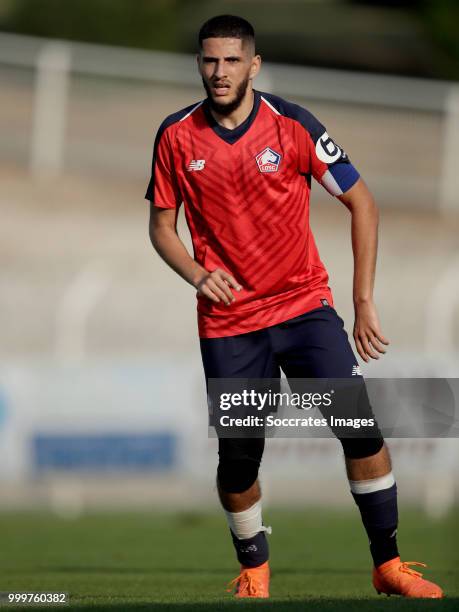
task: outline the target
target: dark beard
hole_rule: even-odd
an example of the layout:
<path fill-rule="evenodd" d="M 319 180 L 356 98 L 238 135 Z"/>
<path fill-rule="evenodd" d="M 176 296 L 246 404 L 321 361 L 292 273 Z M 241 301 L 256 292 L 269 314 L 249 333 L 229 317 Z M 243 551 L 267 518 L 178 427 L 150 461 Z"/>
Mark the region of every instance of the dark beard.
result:
<path fill-rule="evenodd" d="M 222 116 L 228 116 L 239 107 L 246 93 L 249 81 L 249 77 L 246 77 L 240 84 L 237 88 L 236 92 L 236 96 L 234 100 L 230 103 L 222 104 L 215 102 L 211 95 L 210 88 L 203 78 L 202 80 L 204 88 L 205 88 L 209 105 L 213 111 Z"/>

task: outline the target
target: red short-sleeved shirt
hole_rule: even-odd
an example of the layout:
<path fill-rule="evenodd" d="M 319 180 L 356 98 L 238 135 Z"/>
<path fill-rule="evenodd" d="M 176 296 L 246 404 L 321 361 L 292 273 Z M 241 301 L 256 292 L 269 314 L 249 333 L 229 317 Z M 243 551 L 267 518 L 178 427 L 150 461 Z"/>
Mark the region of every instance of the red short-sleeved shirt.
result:
<path fill-rule="evenodd" d="M 206 338 L 236 335 L 271 326 L 333 301 L 326 270 L 320 259 L 309 223 L 309 201 L 312 176 L 335 195 L 343 194 L 357 181 L 359 175 L 344 152 L 328 135 L 324 127 L 305 109 L 275 96 L 255 91 L 253 110 L 245 122 L 232 131 L 220 126 L 212 116 L 205 101 L 185 109 L 167 118 L 159 128 L 154 147 L 152 174 L 145 197 L 159 208 L 176 208 L 183 202 L 193 244 L 195 260 L 210 271 L 220 267 L 233 275 L 243 288 L 230 307 L 198 295 L 198 324 L 200 337 Z"/>

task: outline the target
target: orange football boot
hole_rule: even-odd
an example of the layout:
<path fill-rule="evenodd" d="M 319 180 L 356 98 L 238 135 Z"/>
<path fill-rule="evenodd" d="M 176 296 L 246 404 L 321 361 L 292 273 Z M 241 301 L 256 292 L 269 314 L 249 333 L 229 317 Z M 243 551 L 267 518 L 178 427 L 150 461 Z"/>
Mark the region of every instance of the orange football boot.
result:
<path fill-rule="evenodd" d="M 241 566 L 241 571 L 239 575 L 229 583 L 227 591 L 231 592 L 235 586 L 235 597 L 242 598 L 269 598 L 269 589 L 270 571 L 268 561 L 259 566 L 252 568 Z"/>
<path fill-rule="evenodd" d="M 383 593 L 389 595 L 393 594 L 411 598 L 443 598 L 443 591 L 439 586 L 422 578 L 422 573 L 409 567 L 411 565 L 426 567 L 426 564 L 414 561 L 405 562 L 401 562 L 400 557 L 396 557 L 373 569 L 373 584 L 378 594 Z"/>

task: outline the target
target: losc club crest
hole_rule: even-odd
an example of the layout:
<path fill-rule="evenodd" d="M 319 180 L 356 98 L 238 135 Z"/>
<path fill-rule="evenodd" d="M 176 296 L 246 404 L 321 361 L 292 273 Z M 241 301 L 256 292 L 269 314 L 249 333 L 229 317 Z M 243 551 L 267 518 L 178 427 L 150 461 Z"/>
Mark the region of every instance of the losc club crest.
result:
<path fill-rule="evenodd" d="M 277 172 L 278 171 L 281 159 L 282 156 L 278 153 L 276 153 L 272 148 L 266 147 L 263 151 L 256 155 L 256 161 L 260 172 L 265 173 Z"/>

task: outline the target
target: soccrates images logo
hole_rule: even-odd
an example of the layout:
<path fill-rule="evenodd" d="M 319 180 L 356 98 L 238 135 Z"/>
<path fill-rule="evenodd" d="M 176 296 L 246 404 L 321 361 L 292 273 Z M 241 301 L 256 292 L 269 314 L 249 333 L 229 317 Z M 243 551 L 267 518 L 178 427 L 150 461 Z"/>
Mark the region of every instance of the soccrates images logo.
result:
<path fill-rule="evenodd" d="M 281 159 L 281 155 L 270 148 L 266 147 L 263 151 L 256 155 L 256 161 L 260 172 L 265 173 L 270 173 L 278 171 Z"/>

